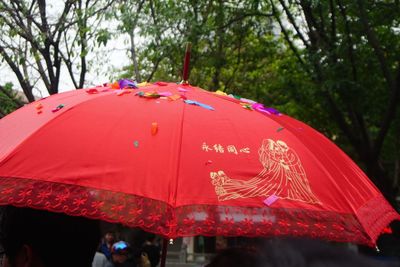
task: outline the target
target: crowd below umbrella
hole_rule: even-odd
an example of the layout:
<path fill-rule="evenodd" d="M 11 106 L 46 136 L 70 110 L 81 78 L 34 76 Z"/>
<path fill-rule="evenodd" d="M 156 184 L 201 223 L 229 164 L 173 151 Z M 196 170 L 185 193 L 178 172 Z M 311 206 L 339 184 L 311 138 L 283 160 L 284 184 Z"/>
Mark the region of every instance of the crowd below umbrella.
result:
<path fill-rule="evenodd" d="M 93 260 L 92 267 L 155 267 L 159 264 L 160 260 L 161 247 L 154 234 L 141 231 L 139 231 L 140 235 L 137 235 L 132 238 L 133 242 L 131 244 L 123 240 L 118 240 L 116 232 L 108 230 L 103 237 L 98 249 Z"/>
<path fill-rule="evenodd" d="M 80 217 L 69 216 L 65 214 L 55 213 L 27 208 L 18 208 L 10 206 L 1 208 L 1 244 L 4 250 L 2 254 L 2 267 L 49 267 L 53 266 L 64 267 L 76 266 L 81 267 L 157 267 L 160 259 L 160 249 L 155 235 L 147 234 L 145 239 L 138 238 L 132 245 L 125 241 L 118 240 L 114 232 L 110 231 L 105 234 L 100 245 L 101 229 L 99 221 Z M 204 266 L 211 267 L 319 267 L 325 266 L 336 267 L 358 266 L 369 267 L 391 267 L 400 266 L 399 262 L 394 260 L 386 262 L 376 260 L 351 251 L 342 246 L 336 246 L 322 241 L 272 238 L 274 239 L 260 239 L 258 243 L 247 244 L 242 243 L 240 247 L 225 249 L 217 252 L 216 256 Z"/>
<path fill-rule="evenodd" d="M 160 260 L 160 246 L 156 244 L 155 235 L 143 232 L 144 238 L 131 246 L 127 241 L 117 240 L 115 233 L 109 230 L 98 244 L 101 237 L 102 222 L 81 217 L 69 216 L 65 214 L 27 208 L 19 208 L 11 206 L 5 206 L 0 209 L 1 218 L 0 239 L 2 260 L 0 266 L 5 267 L 50 267 L 54 266 L 63 267 L 71 266 L 84 267 L 154 267 L 158 265 Z"/>

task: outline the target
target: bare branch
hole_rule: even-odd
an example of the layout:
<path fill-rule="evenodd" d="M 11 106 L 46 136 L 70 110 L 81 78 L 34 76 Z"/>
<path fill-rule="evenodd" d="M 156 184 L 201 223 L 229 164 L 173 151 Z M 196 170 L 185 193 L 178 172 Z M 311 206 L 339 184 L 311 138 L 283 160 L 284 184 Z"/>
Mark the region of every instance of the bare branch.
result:
<path fill-rule="evenodd" d="M 67 55 L 60 51 L 60 55 L 64 62 L 64 63 L 66 66 L 71 79 L 75 88 L 79 88 L 79 86 L 75 78 L 75 74 L 73 73 L 72 64 L 71 55 L 69 50 L 67 48 Z"/>
<path fill-rule="evenodd" d="M 349 22 L 347 17 L 346 10 L 343 5 L 342 6 L 341 0 L 337 0 L 337 3 L 339 7 L 339 9 L 344 21 L 344 28 L 346 36 L 346 40 L 348 49 L 348 53 L 351 64 L 352 73 L 353 79 L 354 81 L 358 81 L 358 78 L 356 64 L 355 59 L 353 46 L 353 42 L 351 37 L 350 28 Z"/>
<path fill-rule="evenodd" d="M 308 41 L 306 40 L 304 36 L 301 32 L 299 27 L 296 22 L 293 15 L 290 11 L 288 7 L 286 6 L 284 1 L 283 0 L 279 0 L 280 3 L 283 8 L 288 19 L 295 30 L 297 35 L 302 41 L 303 45 L 307 48 L 309 47 Z"/>
<path fill-rule="evenodd" d="M 109 0 L 104 6 L 98 9 L 94 12 L 92 14 L 90 17 L 96 16 L 98 14 L 103 12 L 109 8 L 111 7 L 111 5 L 116 1 L 114 0 Z M 91 9 L 96 6 L 98 5 L 98 1 L 96 1 L 88 8 Z M 89 3 L 89 0 L 88 1 L 87 3 Z"/>
<path fill-rule="evenodd" d="M 349 140 L 352 145 L 356 148 L 358 152 L 362 151 L 362 145 L 359 140 L 353 132 L 352 132 L 350 127 L 346 121 L 344 116 L 343 114 L 335 102 L 333 98 L 329 92 L 325 90 L 323 93 L 326 98 L 335 118 L 336 121 L 341 130 L 342 130 Z"/>
<path fill-rule="evenodd" d="M 163 58 L 164 57 L 159 57 L 156 61 L 153 67 L 152 71 L 146 80 L 148 82 L 150 82 L 152 79 L 154 75 L 157 70 L 159 65 Z"/>
<path fill-rule="evenodd" d="M 243 36 L 242 34 L 239 39 L 239 43 L 237 49 L 238 51 L 236 63 L 232 74 L 224 84 L 227 86 L 225 87 L 229 87 L 234 77 L 236 77 L 236 74 L 240 64 L 241 60 L 241 52 Z"/>
<path fill-rule="evenodd" d="M 32 87 L 29 83 L 28 79 L 25 79 L 20 70 L 13 60 L 11 59 L 2 46 L 0 46 L 0 53 L 6 61 L 17 77 L 18 80 L 29 102 L 33 102 L 34 101 L 34 97 L 32 91 Z"/>
<path fill-rule="evenodd" d="M 52 35 L 52 38 L 54 38 L 57 33 L 57 37 L 56 40 L 59 41 L 60 39 L 61 34 L 65 31 L 66 27 L 65 28 L 66 18 L 70 10 L 74 1 L 70 1 L 70 0 L 65 2 L 63 11 L 55 27 L 54 28 Z"/>
<path fill-rule="evenodd" d="M 356 110 L 354 108 L 351 104 L 346 104 L 346 106 L 349 116 L 350 121 L 351 119 L 351 127 L 355 128 L 357 129 L 353 132 L 359 133 L 360 139 L 361 139 L 360 143 L 361 145 L 357 148 L 360 155 L 365 155 L 369 153 L 370 153 L 372 145 L 371 146 L 371 141 L 366 128 L 365 123 L 364 117 Z"/>
<path fill-rule="evenodd" d="M 47 20 L 46 7 L 46 0 L 38 0 L 39 11 L 42 24 L 41 22 L 40 28 L 41 32 L 46 34 L 46 38 L 49 38 L 48 33 L 49 35 L 49 28 Z"/>
<path fill-rule="evenodd" d="M 41 25 L 34 19 L 34 14 L 33 16 L 32 12 L 34 9 L 34 5 L 36 1 L 33 1 L 30 8 L 29 9 L 29 13 L 27 14 L 22 14 L 22 17 L 20 13 L 20 12 L 24 10 L 24 6 L 21 6 L 21 1 L 15 0 L 12 2 L 14 6 L 13 8 L 9 7 L 8 6 L 7 10 L 9 13 L 11 18 L 15 21 L 16 25 L 18 25 L 18 28 L 22 29 L 23 32 L 26 37 L 25 39 L 32 42 L 35 41 L 34 36 L 31 29 L 30 23 L 31 23 L 35 24 L 40 30 Z M 15 29 L 15 25 L 11 26 L 10 24 L 9 26 Z M 25 23 L 25 19 L 27 20 L 28 24 Z M 36 45 L 39 47 L 38 43 Z M 24 35 L 19 34 L 22 36 Z"/>
<path fill-rule="evenodd" d="M 381 152 L 384 140 L 395 117 L 397 109 L 398 109 L 400 101 L 400 60 L 397 63 L 397 74 L 396 79 L 391 89 L 389 100 L 387 107 L 386 112 L 383 117 L 379 133 L 373 145 L 373 149 L 372 158 L 374 159 L 378 159 L 380 152 Z"/>
<path fill-rule="evenodd" d="M 80 72 L 78 88 L 82 88 L 84 84 L 86 72 L 86 61 L 87 37 L 87 33 L 86 29 L 87 25 L 87 20 L 88 18 L 87 13 L 89 2 L 90 1 L 86 1 L 86 6 L 85 4 L 84 10 L 82 10 L 82 1 L 79 1 L 79 5 L 78 10 L 81 11 L 84 11 L 83 15 L 80 15 L 81 12 L 78 13 L 78 30 L 80 42 L 80 56 L 81 68 Z"/>
<path fill-rule="evenodd" d="M 335 50 L 336 52 L 336 44 L 337 40 L 336 33 L 336 11 L 335 7 L 334 0 L 329 0 L 329 4 L 331 17 L 331 21 L 330 26 L 331 24 L 330 38 L 330 42 L 329 42 L 332 48 L 331 49 L 333 56 L 333 60 L 336 64 L 337 60 L 337 56 Z"/>
<path fill-rule="evenodd" d="M 313 14 L 312 9 L 310 5 L 310 2 L 302 0 L 300 0 L 300 4 L 303 10 L 310 32 L 310 41 L 312 42 L 321 44 L 326 43 L 324 44 L 329 44 L 329 41 L 326 36 L 323 27 L 322 30 L 320 26 L 316 21 L 315 17 Z"/>
<path fill-rule="evenodd" d="M 134 69 L 135 76 L 135 80 L 140 83 L 141 81 L 141 80 L 138 63 L 137 60 L 136 50 L 134 38 L 134 30 L 133 30 L 128 33 L 130 38 L 131 48 L 130 46 L 131 57 Z"/>
<path fill-rule="evenodd" d="M 277 20 L 281 30 L 284 35 L 284 37 L 289 46 L 291 50 L 294 54 L 300 63 L 309 74 L 310 72 L 305 63 L 299 53 L 296 47 L 290 38 L 290 37 L 286 29 L 283 24 L 279 14 L 278 15 L 278 10 L 277 12 L 276 7 L 272 0 L 270 0 L 270 1 L 272 8 L 273 13 L 276 19 Z"/>
<path fill-rule="evenodd" d="M 18 35 L 29 42 L 33 42 L 33 36 L 27 29 L 25 24 L 20 24 L 20 28 L 15 29 L 15 24 L 12 23 L 8 18 L 8 16 L 6 16 L 1 13 L 0 14 L 0 18 L 4 21 L 6 25 L 12 29 L 14 29 L 16 30 Z M 36 48 L 39 49 L 39 47 Z M 12 18 L 12 15 L 11 16 Z"/>
<path fill-rule="evenodd" d="M 150 0 L 150 6 L 151 14 L 153 21 L 154 25 L 156 25 L 157 27 L 158 23 L 157 18 L 155 13 L 154 4 L 153 0 Z"/>

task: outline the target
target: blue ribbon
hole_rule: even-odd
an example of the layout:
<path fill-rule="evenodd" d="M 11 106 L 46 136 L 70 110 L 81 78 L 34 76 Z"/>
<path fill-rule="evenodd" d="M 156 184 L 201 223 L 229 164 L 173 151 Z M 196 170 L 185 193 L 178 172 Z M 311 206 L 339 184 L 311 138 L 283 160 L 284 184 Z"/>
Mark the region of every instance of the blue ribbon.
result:
<path fill-rule="evenodd" d="M 188 104 L 195 105 L 202 107 L 209 110 L 214 110 L 214 108 L 208 105 L 201 103 L 197 101 L 191 100 L 184 100 L 184 102 Z"/>

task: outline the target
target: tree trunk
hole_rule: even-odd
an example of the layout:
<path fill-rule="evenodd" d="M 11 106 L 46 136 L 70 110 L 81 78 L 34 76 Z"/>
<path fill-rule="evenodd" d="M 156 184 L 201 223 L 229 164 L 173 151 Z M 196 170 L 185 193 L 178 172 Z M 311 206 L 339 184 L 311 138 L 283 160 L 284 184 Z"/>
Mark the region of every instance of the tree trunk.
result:
<path fill-rule="evenodd" d="M 141 82 L 141 80 L 138 63 L 137 61 L 137 57 L 135 44 L 134 37 L 134 28 L 133 30 L 129 32 L 130 39 L 131 45 L 130 49 L 131 55 L 131 59 L 133 64 L 135 76 L 135 80 L 139 83 Z"/>

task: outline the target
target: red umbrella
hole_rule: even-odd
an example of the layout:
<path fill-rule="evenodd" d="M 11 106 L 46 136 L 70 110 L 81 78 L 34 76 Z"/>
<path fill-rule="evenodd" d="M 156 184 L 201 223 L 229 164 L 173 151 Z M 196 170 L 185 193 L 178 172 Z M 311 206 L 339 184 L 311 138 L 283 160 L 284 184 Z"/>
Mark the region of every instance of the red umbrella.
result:
<path fill-rule="evenodd" d="M 199 235 L 214 236 L 301 236 L 374 245 L 379 234 L 392 220 L 400 218 L 377 189 L 352 160 L 324 136 L 302 122 L 246 99 L 238 99 L 219 93 L 213 93 L 188 85 L 160 82 L 133 89 L 134 84 L 122 80 L 121 85 L 115 84 L 57 94 L 28 105 L 0 120 L 0 204 L 23 206 L 137 226 L 145 230 L 170 238 Z"/>

